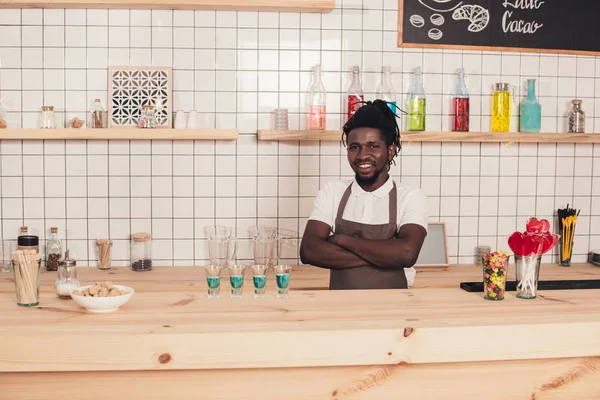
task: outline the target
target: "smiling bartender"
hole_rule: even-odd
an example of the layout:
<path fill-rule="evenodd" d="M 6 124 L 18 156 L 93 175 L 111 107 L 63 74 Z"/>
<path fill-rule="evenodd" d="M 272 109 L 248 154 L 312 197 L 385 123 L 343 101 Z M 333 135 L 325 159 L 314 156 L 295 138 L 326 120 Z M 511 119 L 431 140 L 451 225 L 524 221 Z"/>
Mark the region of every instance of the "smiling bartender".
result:
<path fill-rule="evenodd" d="M 316 198 L 313 212 L 307 223 L 301 244 L 300 254 L 303 263 L 330 269 L 330 289 L 400 289 L 412 286 L 416 272 L 413 267 L 417 259 L 427 233 L 427 222 L 426 197 L 422 190 L 395 184 L 388 171 L 401 146 L 399 130 L 395 115 L 385 101 L 377 100 L 362 106 L 344 126 L 342 137 L 346 145 L 349 164 L 355 173 L 355 179 L 330 183 L 320 190 Z"/>

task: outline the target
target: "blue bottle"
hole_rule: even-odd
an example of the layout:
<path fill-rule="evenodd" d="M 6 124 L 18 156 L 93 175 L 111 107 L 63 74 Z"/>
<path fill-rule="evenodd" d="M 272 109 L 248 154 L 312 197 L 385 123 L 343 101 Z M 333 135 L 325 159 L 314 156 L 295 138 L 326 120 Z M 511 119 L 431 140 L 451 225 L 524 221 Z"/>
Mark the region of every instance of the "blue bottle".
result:
<path fill-rule="evenodd" d="M 528 79 L 528 93 L 526 98 L 521 105 L 520 112 L 520 132 L 540 132 L 541 128 L 541 105 L 538 101 L 535 94 L 536 84 L 536 79 Z"/>

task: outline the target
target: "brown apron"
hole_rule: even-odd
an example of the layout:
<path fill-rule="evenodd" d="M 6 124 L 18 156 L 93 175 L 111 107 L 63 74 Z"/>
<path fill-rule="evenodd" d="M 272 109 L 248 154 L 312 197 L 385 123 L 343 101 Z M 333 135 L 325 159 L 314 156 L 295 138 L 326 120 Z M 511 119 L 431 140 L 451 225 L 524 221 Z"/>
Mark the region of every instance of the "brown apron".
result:
<path fill-rule="evenodd" d="M 404 268 L 390 269 L 381 269 L 370 267 L 355 268 L 338 270 L 330 270 L 330 283 L 329 288 L 333 290 L 348 289 L 407 289 L 407 283 Z M 382 240 L 394 238 L 397 232 L 397 192 L 395 182 L 393 182 L 393 187 L 389 194 L 389 223 L 376 225 L 365 224 L 344 220 L 343 214 L 351 193 L 352 183 L 345 191 L 339 205 L 335 222 L 335 234 L 344 234 L 369 240 Z"/>

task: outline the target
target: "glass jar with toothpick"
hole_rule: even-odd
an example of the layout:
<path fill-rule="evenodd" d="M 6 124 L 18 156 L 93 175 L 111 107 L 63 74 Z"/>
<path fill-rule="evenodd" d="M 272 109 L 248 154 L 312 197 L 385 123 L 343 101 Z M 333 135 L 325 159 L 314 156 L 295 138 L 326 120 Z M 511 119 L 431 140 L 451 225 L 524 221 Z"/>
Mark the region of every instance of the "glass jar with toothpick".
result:
<path fill-rule="evenodd" d="M 40 270 L 41 262 L 41 258 L 38 252 L 32 249 L 26 249 L 24 250 L 16 250 L 12 255 L 13 268 L 15 279 L 15 285 L 17 300 L 17 305 L 24 307 L 38 306 L 39 302 Z"/>
<path fill-rule="evenodd" d="M 112 240 L 108 239 L 97 239 L 96 242 L 97 246 L 98 258 L 98 268 L 101 270 L 111 270 L 111 258 Z"/>

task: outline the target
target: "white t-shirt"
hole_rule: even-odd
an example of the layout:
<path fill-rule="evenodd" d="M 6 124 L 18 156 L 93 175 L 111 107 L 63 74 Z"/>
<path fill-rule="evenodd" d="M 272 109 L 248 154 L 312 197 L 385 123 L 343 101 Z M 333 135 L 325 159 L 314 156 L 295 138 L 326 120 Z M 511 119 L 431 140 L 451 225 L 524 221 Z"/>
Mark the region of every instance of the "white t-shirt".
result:
<path fill-rule="evenodd" d="M 319 191 L 314 203 L 314 209 L 309 219 L 320 221 L 330 226 L 333 234 L 335 230 L 335 220 L 341 199 L 348 186 L 352 184 L 350 196 L 343 214 L 343 219 L 359 223 L 373 225 L 389 223 L 389 194 L 394 185 L 391 178 L 379 188 L 372 192 L 367 192 L 362 189 L 355 179 L 332 182 L 328 184 Z M 428 225 L 427 200 L 423 190 L 396 184 L 397 188 L 397 227 L 398 231 L 404 224 L 417 224 L 422 226 L 427 230 Z M 415 268 L 406 268 L 405 272 L 409 288 L 413 285 L 416 272 Z"/>

